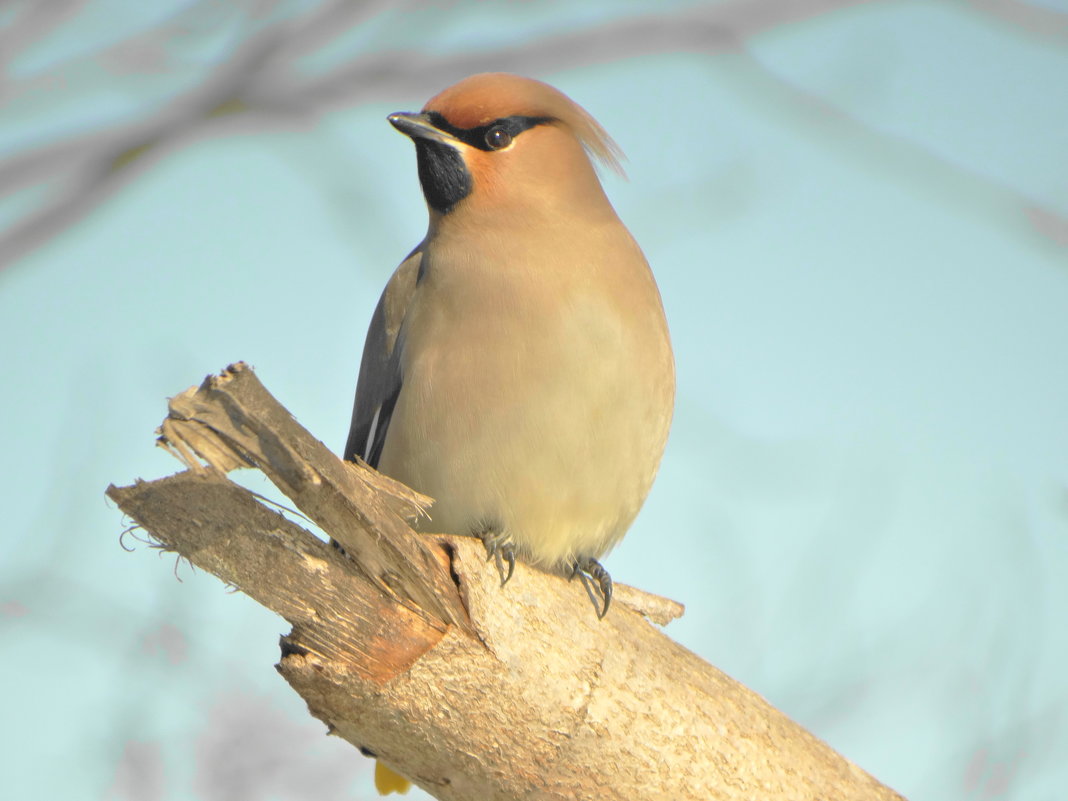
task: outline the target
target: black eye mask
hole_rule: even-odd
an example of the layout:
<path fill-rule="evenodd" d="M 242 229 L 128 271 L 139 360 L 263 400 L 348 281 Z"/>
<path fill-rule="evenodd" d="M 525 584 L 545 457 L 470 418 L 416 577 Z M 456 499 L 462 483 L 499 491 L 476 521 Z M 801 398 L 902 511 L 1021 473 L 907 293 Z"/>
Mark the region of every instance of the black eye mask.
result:
<path fill-rule="evenodd" d="M 491 151 L 500 148 L 490 145 L 487 141 L 487 134 L 492 129 L 499 129 L 506 133 L 513 139 L 524 131 L 539 125 L 553 123 L 554 119 L 550 117 L 538 117 L 515 115 L 495 120 L 481 126 L 465 129 L 451 125 L 441 113 L 431 111 L 426 113 L 428 121 L 440 130 L 473 147 L 486 151 Z"/>

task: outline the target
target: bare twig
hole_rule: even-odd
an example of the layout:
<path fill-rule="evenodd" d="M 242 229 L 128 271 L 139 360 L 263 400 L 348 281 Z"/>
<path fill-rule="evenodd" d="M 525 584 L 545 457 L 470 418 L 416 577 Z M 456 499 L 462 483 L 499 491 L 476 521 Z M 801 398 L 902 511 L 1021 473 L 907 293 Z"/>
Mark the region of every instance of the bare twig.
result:
<path fill-rule="evenodd" d="M 205 71 L 199 86 L 174 98 L 139 121 L 113 126 L 14 155 L 0 164 L 0 192 L 11 193 L 31 183 L 48 187 L 43 200 L 30 208 L 0 238 L 0 269 L 86 214 L 133 177 L 138 169 L 204 130 L 224 120 L 254 116 L 261 127 L 285 125 L 337 107 L 372 100 L 424 97 L 454 80 L 474 72 L 499 69 L 534 74 L 655 53 L 687 51 L 702 55 L 744 49 L 748 38 L 786 24 L 867 2 L 863 0 L 731 0 L 664 14 L 632 17 L 583 29 L 548 35 L 519 46 L 462 53 L 432 54 L 390 51 L 361 55 L 323 73 L 308 73 L 301 60 L 381 11 L 387 3 L 322 2 L 303 15 L 265 27 L 248 22 L 236 36 L 240 43 L 232 57 Z M 1061 41 L 1068 37 L 1068 17 L 1053 10 L 1009 0 L 967 0 L 972 7 L 1037 36 Z M 937 168 L 955 176 L 955 181 L 982 186 L 984 193 L 1017 212 L 1038 207 L 1035 199 L 916 147 L 917 155 L 938 162 Z M 169 38 L 215 7 L 202 2 L 141 36 L 139 42 L 159 60 Z M 893 136 L 854 121 L 851 132 L 863 146 L 896 145 Z M 31 31 L 54 24 L 63 17 L 28 11 L 26 26 Z M 96 57 L 116 63 L 139 48 L 125 41 Z M 802 103 L 813 101 L 798 87 L 789 87 Z M 1036 214 L 1057 217 L 1056 212 L 1039 207 Z"/>
<path fill-rule="evenodd" d="M 281 22 L 245 39 L 234 56 L 206 75 L 200 86 L 174 99 L 144 119 L 37 148 L 0 162 L 0 192 L 12 192 L 30 183 L 50 186 L 47 199 L 20 219 L 0 238 L 0 269 L 77 220 L 129 180 L 135 170 L 217 120 L 250 114 L 271 115 L 274 125 L 346 104 L 429 92 L 464 74 L 501 68 L 532 73 L 648 53 L 686 49 L 709 53 L 733 47 L 755 31 L 865 0 L 813 0 L 785 4 L 778 0 L 741 0 L 678 13 L 626 20 L 571 33 L 549 36 L 522 47 L 423 58 L 411 53 L 385 52 L 360 57 L 322 75 L 304 77 L 297 63 L 301 56 L 375 13 L 380 6 L 339 0 L 319 6 L 302 17 Z M 159 42 L 180 23 L 172 20 L 144 35 Z"/>

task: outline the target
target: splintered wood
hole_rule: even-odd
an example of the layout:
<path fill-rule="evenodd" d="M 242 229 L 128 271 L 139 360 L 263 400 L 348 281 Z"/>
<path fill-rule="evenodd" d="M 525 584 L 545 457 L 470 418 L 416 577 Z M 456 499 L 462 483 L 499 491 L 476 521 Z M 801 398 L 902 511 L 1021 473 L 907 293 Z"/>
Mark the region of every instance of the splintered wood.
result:
<path fill-rule="evenodd" d="M 504 589 L 480 542 L 471 538 L 415 534 L 407 523 L 426 512 L 430 500 L 362 465 L 343 462 L 298 424 L 242 363 L 173 398 L 159 438 L 188 468 L 175 476 L 106 490 L 119 507 L 157 541 L 285 618 L 294 628 L 283 641 L 279 671 L 332 732 L 371 753 L 442 801 L 538 799 L 690 800 L 727 799 L 901 799 L 749 690 L 667 637 L 651 621 L 665 623 L 682 613 L 681 604 L 620 585 L 606 619 L 598 620 L 579 583 L 520 565 Z M 339 545 L 324 542 L 225 476 L 238 466 L 260 469 L 301 511 Z"/>

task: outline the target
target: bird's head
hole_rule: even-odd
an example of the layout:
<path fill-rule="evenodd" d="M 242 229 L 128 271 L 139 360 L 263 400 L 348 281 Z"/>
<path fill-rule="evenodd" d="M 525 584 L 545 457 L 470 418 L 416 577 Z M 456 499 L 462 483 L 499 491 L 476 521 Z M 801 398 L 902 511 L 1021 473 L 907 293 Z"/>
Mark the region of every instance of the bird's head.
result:
<path fill-rule="evenodd" d="M 420 182 L 433 219 L 456 213 L 507 214 L 567 213 L 571 215 L 613 213 L 592 164 L 591 156 L 621 173 L 619 147 L 586 111 L 558 90 L 542 82 L 504 73 L 485 73 L 468 77 L 431 98 L 420 113 L 396 113 L 388 116 L 391 123 L 415 142 Z"/>

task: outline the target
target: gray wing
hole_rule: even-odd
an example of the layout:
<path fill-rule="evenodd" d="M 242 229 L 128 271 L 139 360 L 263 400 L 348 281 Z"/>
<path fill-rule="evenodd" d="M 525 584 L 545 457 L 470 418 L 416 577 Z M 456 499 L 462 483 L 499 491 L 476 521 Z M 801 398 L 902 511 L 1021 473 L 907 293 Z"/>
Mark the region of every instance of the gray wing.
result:
<path fill-rule="evenodd" d="M 423 253 L 421 244 L 397 268 L 386 287 L 374 312 L 366 338 L 359 375 L 350 430 L 343 455 L 348 461 L 360 457 L 372 467 L 377 468 L 381 456 L 390 422 L 403 382 L 400 360 L 402 346 L 401 337 L 403 322 L 422 274 Z"/>

